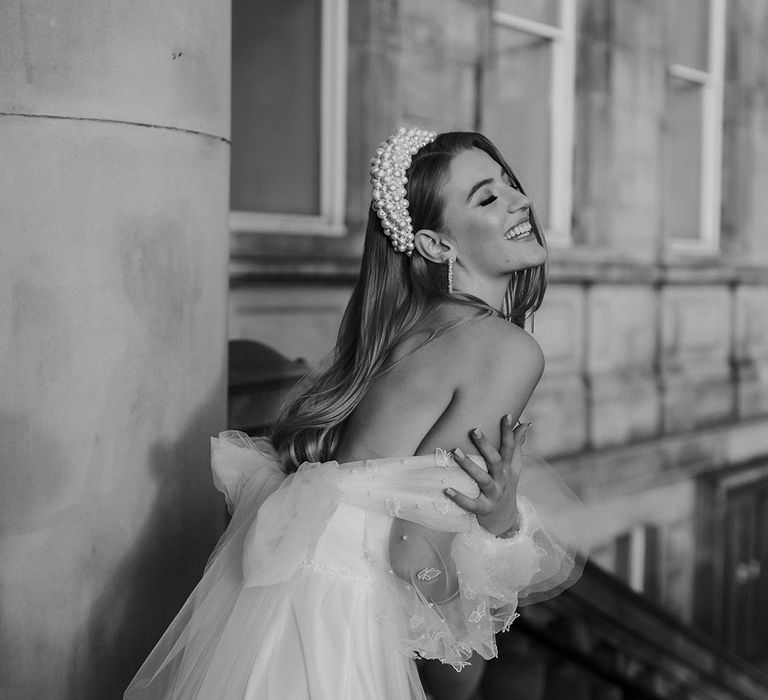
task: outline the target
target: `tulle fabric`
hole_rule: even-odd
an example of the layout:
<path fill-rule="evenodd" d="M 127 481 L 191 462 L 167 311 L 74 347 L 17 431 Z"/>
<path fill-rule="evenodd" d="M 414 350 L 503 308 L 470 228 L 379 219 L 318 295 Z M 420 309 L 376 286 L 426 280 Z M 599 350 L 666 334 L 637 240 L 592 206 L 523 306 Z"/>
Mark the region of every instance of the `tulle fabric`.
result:
<path fill-rule="evenodd" d="M 352 699 L 424 698 L 412 657 L 435 658 L 461 669 L 474 650 L 487 659 L 496 655 L 494 633 L 506 628 L 515 620 L 517 606 L 559 592 L 581 574 L 578 545 L 569 534 L 578 515 L 578 503 L 544 463 L 526 465 L 520 485 L 522 530 L 511 539 L 497 539 L 442 494 L 447 486 L 472 496 L 478 492 L 475 482 L 442 449 L 430 456 L 379 459 L 348 463 L 305 464 L 286 477 L 269 442 L 230 431 L 212 440 L 214 484 L 223 492 L 234 517 L 210 559 L 200 583 L 129 686 L 125 698 Z M 396 517 L 439 531 L 456 533 L 449 551 L 413 566 L 407 577 L 396 576 L 389 561 L 389 532 Z M 434 583 L 456 582 L 449 598 L 431 595 Z"/>

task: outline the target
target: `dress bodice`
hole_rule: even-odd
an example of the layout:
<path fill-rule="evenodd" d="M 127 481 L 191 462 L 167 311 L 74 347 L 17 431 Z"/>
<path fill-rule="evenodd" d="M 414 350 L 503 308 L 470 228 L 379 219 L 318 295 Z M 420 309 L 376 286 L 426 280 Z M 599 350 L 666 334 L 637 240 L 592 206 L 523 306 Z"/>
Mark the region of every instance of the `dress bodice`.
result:
<path fill-rule="evenodd" d="M 392 521 L 391 517 L 367 511 L 361 508 L 345 504 L 340 504 L 329 520 L 314 549 L 302 565 L 332 576 L 346 577 L 364 583 L 372 583 L 374 579 L 371 571 L 370 560 L 383 560 L 386 556 L 387 543 Z"/>

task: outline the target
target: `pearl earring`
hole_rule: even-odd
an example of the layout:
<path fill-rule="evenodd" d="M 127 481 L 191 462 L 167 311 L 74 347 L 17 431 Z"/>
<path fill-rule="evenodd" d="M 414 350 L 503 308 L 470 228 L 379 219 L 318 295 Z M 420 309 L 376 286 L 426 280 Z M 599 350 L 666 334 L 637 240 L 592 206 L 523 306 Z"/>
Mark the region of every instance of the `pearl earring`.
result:
<path fill-rule="evenodd" d="M 448 259 L 447 264 L 448 267 L 447 272 L 447 279 L 448 283 L 447 286 L 449 295 L 453 295 L 453 265 L 455 261 L 455 257 L 452 256 Z"/>

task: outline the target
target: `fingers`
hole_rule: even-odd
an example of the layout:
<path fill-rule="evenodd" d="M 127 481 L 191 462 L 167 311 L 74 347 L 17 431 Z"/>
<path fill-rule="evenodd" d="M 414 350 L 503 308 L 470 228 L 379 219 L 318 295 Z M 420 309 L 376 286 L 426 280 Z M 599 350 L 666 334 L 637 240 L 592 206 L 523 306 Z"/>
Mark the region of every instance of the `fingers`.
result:
<path fill-rule="evenodd" d="M 482 456 L 488 464 L 498 461 L 500 456 L 499 453 L 479 428 L 474 428 L 470 433 L 470 437 Z"/>
<path fill-rule="evenodd" d="M 531 425 L 530 423 L 519 424 L 515 428 L 513 416 L 508 414 L 502 418 L 500 428 L 501 436 L 499 452 L 478 428 L 473 429 L 470 433 L 471 438 L 488 466 L 488 472 L 468 458 L 458 447 L 453 453 L 455 460 L 478 485 L 482 493 L 489 497 L 493 497 L 499 485 L 504 484 L 510 478 L 504 475 L 507 466 L 515 482 L 522 468 L 519 448 L 525 440 L 525 436 Z"/>
<path fill-rule="evenodd" d="M 458 506 L 469 513 L 480 514 L 484 512 L 484 505 L 479 498 L 472 498 L 465 495 L 450 488 L 444 490 L 444 494 Z"/>
<path fill-rule="evenodd" d="M 514 444 L 516 447 L 521 445 L 524 443 L 526 434 L 530 428 L 532 424 L 530 423 L 521 423 L 513 430 L 514 440 Z"/>
<path fill-rule="evenodd" d="M 487 472 L 478 465 L 470 458 L 463 453 L 463 451 L 458 448 L 453 451 L 454 459 L 459 465 L 478 485 L 482 491 L 493 485 L 493 476 Z"/>
<path fill-rule="evenodd" d="M 489 473 L 492 479 L 498 478 L 503 470 L 504 465 L 500 454 L 479 428 L 476 428 L 470 431 L 470 436 L 485 461 Z"/>
<path fill-rule="evenodd" d="M 515 426 L 512 415 L 502 417 L 500 429 L 501 435 L 499 451 L 496 450 L 479 429 L 474 429 L 470 434 L 474 443 L 485 460 L 489 471 L 487 472 L 469 458 L 458 448 L 453 451 L 454 460 L 479 486 L 480 494 L 476 499 L 450 488 L 444 490 L 445 496 L 465 511 L 486 518 L 497 511 L 499 507 L 505 508 L 516 499 L 517 484 L 522 470 L 522 452 L 521 448 L 531 424 L 525 423 Z"/>
<path fill-rule="evenodd" d="M 523 467 L 521 446 L 523 445 L 527 433 L 531 426 L 531 423 L 525 423 L 517 426 L 513 432 L 513 449 L 509 461 L 512 477 L 515 483 L 519 478 Z"/>
<path fill-rule="evenodd" d="M 501 418 L 500 435 L 501 435 L 500 446 L 500 455 L 503 463 L 510 463 L 515 444 L 514 425 L 514 418 L 510 413 Z"/>

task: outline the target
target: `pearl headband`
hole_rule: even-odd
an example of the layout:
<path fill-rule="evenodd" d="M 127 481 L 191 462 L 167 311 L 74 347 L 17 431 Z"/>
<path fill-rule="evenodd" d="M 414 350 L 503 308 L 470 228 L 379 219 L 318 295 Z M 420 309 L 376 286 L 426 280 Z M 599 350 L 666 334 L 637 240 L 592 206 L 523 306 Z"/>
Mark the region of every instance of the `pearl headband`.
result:
<path fill-rule="evenodd" d="M 380 220 L 385 235 L 389 237 L 393 248 L 410 256 L 414 248 L 414 237 L 412 223 L 408 210 L 409 203 L 406 198 L 407 170 L 410 166 L 412 158 L 422 147 L 435 140 L 437 133 L 419 128 L 409 128 L 401 127 L 397 132 L 389 137 L 380 145 L 371 161 L 372 206 Z"/>

